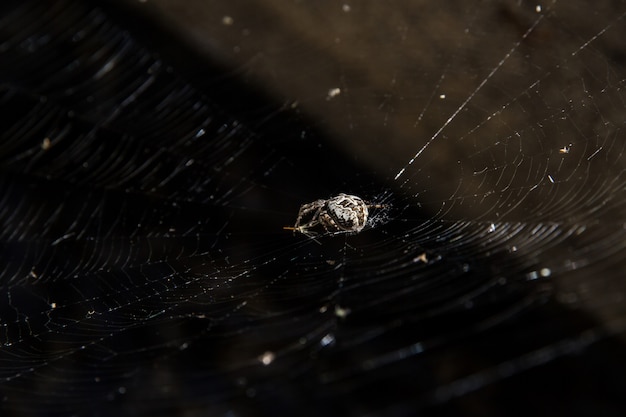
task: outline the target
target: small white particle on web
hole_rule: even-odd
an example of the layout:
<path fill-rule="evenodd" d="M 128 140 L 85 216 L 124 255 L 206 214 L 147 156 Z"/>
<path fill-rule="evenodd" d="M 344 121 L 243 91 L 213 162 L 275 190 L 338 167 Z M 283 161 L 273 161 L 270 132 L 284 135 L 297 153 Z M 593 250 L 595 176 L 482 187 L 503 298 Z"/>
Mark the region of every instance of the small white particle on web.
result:
<path fill-rule="evenodd" d="M 547 176 L 550 182 L 553 183 L 555 182 L 553 178 L 549 173 Z"/>
<path fill-rule="evenodd" d="M 549 277 L 551 274 L 551 270 L 548 268 L 542 268 L 539 272 L 539 274 L 543 277 Z"/>
<path fill-rule="evenodd" d="M 527 279 L 530 280 L 536 280 L 538 278 L 538 274 L 537 271 L 532 271 L 527 274 Z"/>
<path fill-rule="evenodd" d="M 491 223 L 489 227 L 488 232 L 491 233 L 495 232 L 496 228 L 496 225 L 493 223 Z"/>
<path fill-rule="evenodd" d="M 337 96 L 341 93 L 341 89 L 336 87 L 329 90 L 326 99 L 329 100 L 330 100 Z"/>
<path fill-rule="evenodd" d="M 51 145 L 51 141 L 50 138 L 47 137 L 43 139 L 41 146 L 42 150 L 47 150 L 49 149 Z"/>
<path fill-rule="evenodd" d="M 321 339 L 320 344 L 322 346 L 327 346 L 333 343 L 335 340 L 334 336 L 331 334 L 327 334 Z"/>
<path fill-rule="evenodd" d="M 267 351 L 259 357 L 259 361 L 264 365 L 266 366 L 271 364 L 274 360 L 275 359 L 275 355 L 273 352 Z"/>
<path fill-rule="evenodd" d="M 55 302 L 52 302 L 50 305 L 51 308 L 54 309 L 58 306 L 57 305 Z"/>
<path fill-rule="evenodd" d="M 222 24 L 229 26 L 233 24 L 234 23 L 234 19 L 230 16 L 223 16 L 222 20 Z"/>
<path fill-rule="evenodd" d="M 539 13 L 542 11 L 542 7 L 541 5 L 537 5 L 535 8 L 535 10 L 538 14 Z"/>
<path fill-rule="evenodd" d="M 446 97 L 446 95 L 444 94 L 440 94 L 439 97 L 441 99 L 445 99 Z"/>
<path fill-rule="evenodd" d="M 100 79 L 105 75 L 111 71 L 116 65 L 116 61 L 113 59 L 103 65 L 93 77 L 95 78 L 93 79 Z"/>
<path fill-rule="evenodd" d="M 559 149 L 559 153 L 562 154 L 568 154 L 570 151 L 570 147 L 568 146 L 563 146 L 563 147 Z"/>
<path fill-rule="evenodd" d="M 202 136 L 205 135 L 206 132 L 205 131 L 203 128 L 201 128 L 196 132 L 195 137 L 197 138 Z"/>
<path fill-rule="evenodd" d="M 341 306 L 336 306 L 335 309 L 335 315 L 338 317 L 343 319 L 349 315 L 351 311 L 350 309 L 339 307 Z"/>
<path fill-rule="evenodd" d="M 425 252 L 420 255 L 414 258 L 413 261 L 415 263 L 421 262 L 426 263 L 428 263 L 428 261 L 426 253 Z"/>
<path fill-rule="evenodd" d="M 342 4 L 342 10 L 347 13 L 348 12 L 352 9 L 351 8 L 348 4 L 344 4 L 343 6 Z"/>

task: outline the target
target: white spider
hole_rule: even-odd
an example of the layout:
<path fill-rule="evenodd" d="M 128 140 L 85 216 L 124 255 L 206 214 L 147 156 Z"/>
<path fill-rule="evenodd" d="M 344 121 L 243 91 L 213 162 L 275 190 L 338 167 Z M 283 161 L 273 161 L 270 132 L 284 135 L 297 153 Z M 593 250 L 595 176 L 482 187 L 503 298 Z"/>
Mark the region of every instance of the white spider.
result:
<path fill-rule="evenodd" d="M 364 200 L 356 196 L 342 193 L 327 200 L 320 199 L 308 204 L 303 204 L 300 208 L 296 222 L 293 227 L 284 227 L 284 229 L 296 231 L 308 235 L 313 235 L 318 234 L 313 230 L 321 227 L 327 234 L 350 233 L 355 234 L 360 232 L 367 223 L 369 212 L 368 208 L 379 208 L 384 206 L 376 205 L 368 205 Z"/>

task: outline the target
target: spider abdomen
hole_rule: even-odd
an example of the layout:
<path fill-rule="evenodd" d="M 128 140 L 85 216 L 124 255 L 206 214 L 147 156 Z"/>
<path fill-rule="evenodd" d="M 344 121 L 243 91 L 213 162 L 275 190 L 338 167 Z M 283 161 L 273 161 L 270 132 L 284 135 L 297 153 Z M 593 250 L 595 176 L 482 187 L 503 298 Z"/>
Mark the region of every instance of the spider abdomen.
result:
<path fill-rule="evenodd" d="M 363 229 L 367 221 L 368 215 L 368 211 L 367 204 L 360 198 L 354 195 L 341 194 L 328 200 L 327 199 L 325 214 L 329 216 L 330 223 L 339 230 L 358 233 Z"/>

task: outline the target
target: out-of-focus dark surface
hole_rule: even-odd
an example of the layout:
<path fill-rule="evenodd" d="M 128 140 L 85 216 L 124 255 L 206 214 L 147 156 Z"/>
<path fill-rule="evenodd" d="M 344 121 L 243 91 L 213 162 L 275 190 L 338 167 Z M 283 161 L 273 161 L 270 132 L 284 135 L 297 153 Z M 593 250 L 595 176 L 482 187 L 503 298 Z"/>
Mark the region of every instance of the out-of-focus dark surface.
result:
<path fill-rule="evenodd" d="M 0 104 L 2 108 L 0 158 L 0 211 L 3 272 L 0 277 L 0 387 L 3 415 L 341 415 L 622 416 L 626 389 L 625 310 L 626 184 L 624 170 L 626 2 L 521 3 L 416 2 L 352 3 L 291 1 L 120 1 L 80 2 L 66 0 L 48 6 L 34 1 L 4 3 L 0 23 Z M 356 236 L 305 236 L 281 230 L 294 222 L 300 205 L 341 192 L 355 193 L 384 207 L 373 210 L 369 229 Z"/>
<path fill-rule="evenodd" d="M 488 77 L 488 82 L 470 102 L 487 116 L 512 100 L 525 101 L 524 95 L 533 92 L 532 86 L 538 82 L 546 104 L 562 98 L 564 86 L 572 100 L 585 98 L 585 89 L 569 85 L 573 82 L 592 82 L 593 74 L 601 74 L 619 83 L 623 74 L 623 22 L 620 2 L 599 2 L 590 7 L 586 2 L 557 2 L 545 4 L 528 2 L 503 1 L 488 3 L 447 2 L 444 7 L 436 2 L 380 2 L 365 4 L 295 1 L 178 2 L 169 0 L 142 1 L 120 1 L 184 37 L 187 43 L 212 60 L 235 72 L 243 80 L 266 92 L 279 102 L 296 103 L 310 115 L 322 121 L 321 126 L 345 152 L 383 174 L 403 165 L 479 86 Z M 511 110 L 498 113 L 501 123 L 514 130 L 551 116 L 540 106 L 525 106 L 522 111 Z M 470 141 L 456 141 L 435 155 L 438 175 L 449 175 L 448 166 L 475 147 Z M 452 139 L 465 136 L 478 122 L 476 113 L 465 116 L 463 111 L 443 133 Z M 585 134 L 584 125 L 594 126 L 595 115 L 579 120 L 579 127 Z M 549 146 L 561 146 L 562 137 L 546 135 Z M 599 112 L 612 112 L 609 102 L 597 102 Z M 419 115 L 430 106 L 436 106 L 429 118 Z M 602 31 L 601 38 L 580 49 Z M 328 92 L 337 88 L 341 91 L 334 96 Z"/>

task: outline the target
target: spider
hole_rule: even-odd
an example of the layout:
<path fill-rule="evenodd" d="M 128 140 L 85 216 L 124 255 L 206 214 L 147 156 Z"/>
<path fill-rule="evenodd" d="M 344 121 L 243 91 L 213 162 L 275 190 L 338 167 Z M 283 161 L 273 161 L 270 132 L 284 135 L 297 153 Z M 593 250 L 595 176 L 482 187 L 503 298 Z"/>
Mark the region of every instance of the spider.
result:
<path fill-rule="evenodd" d="M 369 212 L 368 208 L 380 208 L 384 206 L 380 205 L 368 205 L 364 200 L 356 196 L 342 193 L 327 200 L 319 199 L 313 202 L 307 204 L 303 204 L 300 208 L 296 222 L 293 227 L 284 227 L 285 230 L 293 230 L 308 235 L 313 235 L 317 233 L 312 230 L 321 226 L 328 234 L 349 233 L 355 234 L 360 232 L 367 223 Z"/>

